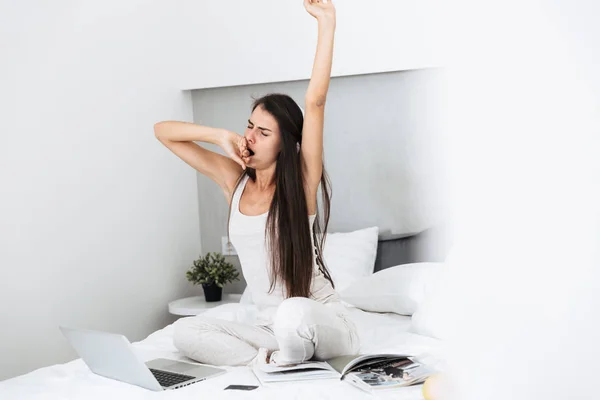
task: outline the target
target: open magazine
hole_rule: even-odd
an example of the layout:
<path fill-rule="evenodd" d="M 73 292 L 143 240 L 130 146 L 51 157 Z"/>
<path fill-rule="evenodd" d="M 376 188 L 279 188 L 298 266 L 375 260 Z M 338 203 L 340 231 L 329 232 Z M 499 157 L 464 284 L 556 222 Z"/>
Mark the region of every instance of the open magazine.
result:
<path fill-rule="evenodd" d="M 408 355 L 394 354 L 376 354 L 372 355 L 341 356 L 325 361 L 309 361 L 295 365 L 282 367 L 271 364 L 259 365 L 254 367 L 254 371 L 257 377 L 263 384 L 268 383 L 320 379 L 341 379 L 364 390 L 368 391 L 401 387 L 421 383 L 429 376 L 433 374 L 433 370 L 418 362 L 415 358 Z"/>

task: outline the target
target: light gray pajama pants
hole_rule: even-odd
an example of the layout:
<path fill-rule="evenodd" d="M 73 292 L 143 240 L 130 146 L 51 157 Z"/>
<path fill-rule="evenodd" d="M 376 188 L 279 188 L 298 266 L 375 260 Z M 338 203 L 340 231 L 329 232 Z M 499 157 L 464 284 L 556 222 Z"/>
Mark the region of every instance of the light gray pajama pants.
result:
<path fill-rule="evenodd" d="M 174 344 L 181 353 L 190 358 L 203 363 L 222 366 L 247 365 L 256 357 L 259 348 L 266 348 L 270 351 L 274 351 L 273 359 L 278 365 L 293 364 L 312 359 L 323 360 L 342 355 L 353 355 L 358 353 L 360 344 L 356 328 L 344 307 L 338 303 L 323 304 L 307 298 L 297 297 L 284 300 L 279 306 L 274 317 L 272 325 L 263 327 L 249 325 L 201 316 L 182 318 L 174 323 Z"/>

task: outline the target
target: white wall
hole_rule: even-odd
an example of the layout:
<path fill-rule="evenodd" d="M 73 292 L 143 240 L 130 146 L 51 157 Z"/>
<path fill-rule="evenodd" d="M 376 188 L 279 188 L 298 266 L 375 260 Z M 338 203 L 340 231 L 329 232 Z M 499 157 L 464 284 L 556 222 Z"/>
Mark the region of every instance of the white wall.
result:
<path fill-rule="evenodd" d="M 305 11 L 302 0 L 265 0 L 259 1 L 234 0 L 224 1 L 185 2 L 182 27 L 198 39 L 193 50 L 185 54 L 179 73 L 179 82 L 183 89 L 194 89 L 306 79 L 310 77 L 317 39 L 317 21 Z M 445 47 L 439 45 L 440 37 L 435 36 L 446 33 L 439 26 L 444 17 L 439 6 L 434 7 L 428 2 L 405 0 L 337 0 L 335 4 L 337 12 L 337 24 L 332 76 L 342 76 L 423 68 L 439 66 L 443 63 Z M 224 47 L 231 51 L 223 52 Z"/>
<path fill-rule="evenodd" d="M 190 292 L 183 272 L 200 252 L 196 174 L 155 139 L 152 124 L 161 119 L 193 120 L 190 95 L 179 91 L 175 80 L 179 54 L 184 46 L 176 13 L 166 2 L 38 2 L 3 2 L 0 6 L 0 89 L 0 337 L 0 379 L 76 357 L 58 331 L 58 324 L 63 324 L 119 332 L 136 341 L 172 321 L 166 310 L 167 302 Z"/>

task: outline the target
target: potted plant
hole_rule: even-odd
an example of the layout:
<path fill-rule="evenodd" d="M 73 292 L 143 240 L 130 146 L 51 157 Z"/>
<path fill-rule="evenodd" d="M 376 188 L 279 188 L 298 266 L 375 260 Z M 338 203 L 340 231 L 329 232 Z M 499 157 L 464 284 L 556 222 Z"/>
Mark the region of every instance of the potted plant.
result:
<path fill-rule="evenodd" d="M 211 302 L 220 301 L 222 297 L 222 289 L 224 284 L 231 282 L 235 280 L 239 280 L 239 273 L 232 264 L 225 261 L 225 257 L 221 253 L 216 252 L 209 253 L 193 262 L 193 266 L 186 273 L 187 279 L 195 285 L 201 284 L 204 291 L 206 301 Z"/>

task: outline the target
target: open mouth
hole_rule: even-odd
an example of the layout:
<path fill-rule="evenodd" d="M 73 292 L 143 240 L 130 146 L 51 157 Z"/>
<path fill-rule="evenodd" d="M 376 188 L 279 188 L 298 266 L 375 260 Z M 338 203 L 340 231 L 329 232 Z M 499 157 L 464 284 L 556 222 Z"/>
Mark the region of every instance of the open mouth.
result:
<path fill-rule="evenodd" d="M 253 150 L 249 148 L 248 147 L 249 155 L 252 156 L 255 154 Z"/>

